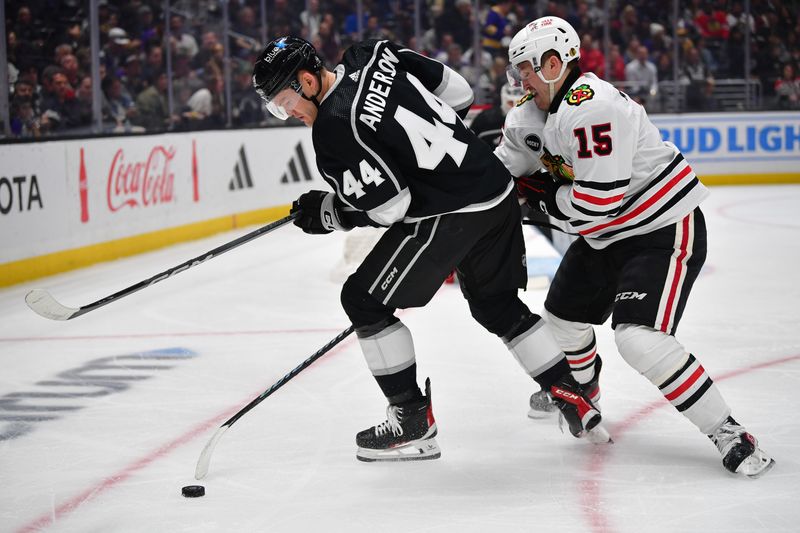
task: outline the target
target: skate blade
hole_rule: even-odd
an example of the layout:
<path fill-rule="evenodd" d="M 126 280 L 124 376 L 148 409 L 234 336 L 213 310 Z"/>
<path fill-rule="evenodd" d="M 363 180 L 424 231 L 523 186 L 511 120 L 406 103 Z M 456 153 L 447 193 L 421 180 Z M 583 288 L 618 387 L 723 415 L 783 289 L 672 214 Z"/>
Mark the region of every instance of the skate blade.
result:
<path fill-rule="evenodd" d="M 766 456 L 761 451 L 755 459 L 760 462 L 759 464 L 753 465 L 747 464 L 747 460 L 745 460 L 737 473 L 738 474 L 742 475 L 748 479 L 758 479 L 772 469 L 775 464 L 775 460 Z M 768 463 L 765 459 L 769 459 Z"/>
<path fill-rule="evenodd" d="M 424 439 L 425 440 L 414 441 L 403 446 L 383 450 L 379 450 L 364 448 L 358 448 L 357 453 L 357 459 L 364 462 L 387 462 L 427 460 L 431 460 L 440 458 L 441 452 L 437 442 L 434 438 Z"/>
<path fill-rule="evenodd" d="M 602 425 L 597 425 L 592 429 L 586 432 L 584 432 L 583 437 L 593 444 L 613 444 L 614 442 L 609 433 Z"/>

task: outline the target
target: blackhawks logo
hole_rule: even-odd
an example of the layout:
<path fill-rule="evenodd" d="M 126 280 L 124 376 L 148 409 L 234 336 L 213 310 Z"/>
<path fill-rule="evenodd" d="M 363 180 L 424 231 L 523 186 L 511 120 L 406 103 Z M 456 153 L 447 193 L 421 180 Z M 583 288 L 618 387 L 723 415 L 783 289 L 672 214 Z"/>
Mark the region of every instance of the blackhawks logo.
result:
<path fill-rule="evenodd" d="M 531 93 L 526 93 L 523 97 L 518 100 L 515 106 L 516 107 L 518 107 L 522 105 L 526 102 L 532 99 L 533 97 Z"/>
<path fill-rule="evenodd" d="M 573 105 L 578 106 L 583 102 L 592 99 L 595 94 L 588 84 L 582 84 L 569 90 L 565 97 L 565 100 L 568 105 Z"/>
<path fill-rule="evenodd" d="M 559 155 L 554 155 L 550 153 L 548 149 L 544 146 L 543 150 L 543 154 L 540 158 L 542 162 L 548 170 L 551 175 L 558 177 L 574 180 L 574 172 L 572 166 L 566 163 L 563 157 Z"/>

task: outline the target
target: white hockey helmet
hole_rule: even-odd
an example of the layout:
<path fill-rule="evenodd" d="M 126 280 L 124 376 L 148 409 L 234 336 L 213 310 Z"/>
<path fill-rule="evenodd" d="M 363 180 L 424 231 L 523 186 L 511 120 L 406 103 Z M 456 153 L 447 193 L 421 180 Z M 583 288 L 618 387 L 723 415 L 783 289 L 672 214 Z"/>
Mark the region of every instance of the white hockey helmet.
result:
<path fill-rule="evenodd" d="M 546 80 L 541 73 L 542 55 L 551 50 L 556 51 L 563 64 L 557 80 L 563 76 L 567 63 L 580 57 L 580 39 L 576 31 L 567 21 L 555 16 L 545 16 L 533 21 L 528 24 L 513 37 L 509 46 L 509 60 L 513 68 L 509 72 L 509 81 L 519 83 L 520 79 L 516 71 L 521 63 L 529 61 L 535 71 L 543 81 L 550 82 L 556 80 Z"/>
<path fill-rule="evenodd" d="M 527 93 L 523 90 L 521 86 L 513 86 L 506 82 L 501 88 L 501 107 L 503 114 L 507 114 Z"/>

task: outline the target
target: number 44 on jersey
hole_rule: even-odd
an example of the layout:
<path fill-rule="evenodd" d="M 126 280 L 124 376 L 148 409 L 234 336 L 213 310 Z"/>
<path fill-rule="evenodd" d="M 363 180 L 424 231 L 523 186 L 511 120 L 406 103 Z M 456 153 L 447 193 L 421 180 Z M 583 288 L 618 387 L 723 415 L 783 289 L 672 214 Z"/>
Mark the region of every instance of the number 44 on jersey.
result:
<path fill-rule="evenodd" d="M 364 185 L 368 185 L 372 184 L 378 186 L 385 181 L 380 172 L 377 168 L 373 168 L 367 161 L 362 159 L 359 164 L 360 182 L 348 168 L 343 174 L 343 194 L 347 196 L 355 194 L 356 199 L 361 198 L 365 194 L 364 189 Z"/>

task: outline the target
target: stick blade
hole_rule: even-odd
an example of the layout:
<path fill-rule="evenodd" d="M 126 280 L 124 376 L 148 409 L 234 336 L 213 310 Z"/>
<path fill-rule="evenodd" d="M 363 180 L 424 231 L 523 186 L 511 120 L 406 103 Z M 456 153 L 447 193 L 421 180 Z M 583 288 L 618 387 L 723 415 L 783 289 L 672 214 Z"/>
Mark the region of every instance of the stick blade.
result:
<path fill-rule="evenodd" d="M 195 480 L 201 480 L 206 476 L 208 472 L 210 464 L 211 456 L 217 443 L 228 428 L 230 426 L 224 425 L 217 429 L 217 430 L 202 451 L 197 463 L 195 473 Z"/>
<path fill-rule="evenodd" d="M 56 301 L 48 291 L 41 289 L 34 289 L 27 293 L 25 300 L 28 306 L 35 312 L 41 316 L 49 319 L 63 321 L 68 320 L 74 316 L 79 310 L 74 308 L 67 307 Z"/>

